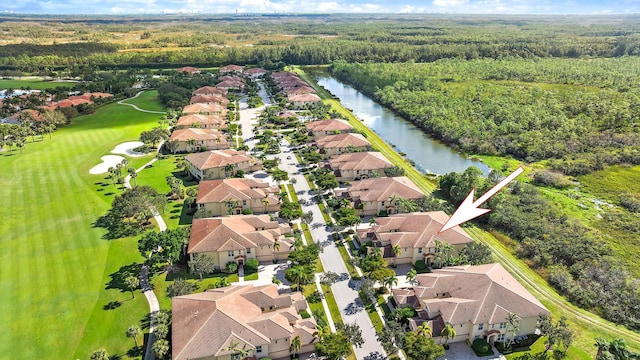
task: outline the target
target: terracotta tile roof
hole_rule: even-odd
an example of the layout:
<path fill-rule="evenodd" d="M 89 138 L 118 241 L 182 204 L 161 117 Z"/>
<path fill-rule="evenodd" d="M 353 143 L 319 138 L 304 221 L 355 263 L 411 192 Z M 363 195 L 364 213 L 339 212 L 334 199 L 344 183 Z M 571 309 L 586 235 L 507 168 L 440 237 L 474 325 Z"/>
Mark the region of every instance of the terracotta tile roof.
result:
<path fill-rule="evenodd" d="M 282 339 L 300 336 L 303 346 L 317 340 L 313 335 L 317 327 L 313 319 L 304 320 L 298 315 L 294 302 L 294 294 L 278 294 L 276 285 L 271 284 L 262 286 L 242 285 L 210 290 L 200 293 L 172 298 L 172 359 L 177 360 L 229 355 L 231 351 L 229 349 L 232 343 L 237 343 L 239 348 L 255 349 L 256 346 L 268 345 L 275 339 Z"/>
<path fill-rule="evenodd" d="M 359 152 L 357 153 L 350 153 L 333 156 L 329 161 L 329 166 L 334 170 L 338 170 L 342 171 L 349 170 L 362 170 L 366 171 L 371 170 L 376 170 L 394 167 L 380 152 Z"/>
<path fill-rule="evenodd" d="M 275 79 L 279 79 L 285 77 L 291 77 L 298 78 L 297 74 L 287 71 L 284 71 L 280 72 L 276 72 L 271 74 L 271 76 L 275 81 Z"/>
<path fill-rule="evenodd" d="M 244 67 L 242 66 L 237 65 L 233 64 L 229 64 L 231 65 L 224 66 L 219 69 L 220 72 L 242 72 L 242 71 Z"/>
<path fill-rule="evenodd" d="M 280 224 L 276 221 L 271 221 L 269 215 L 243 215 L 241 216 L 194 219 L 192 224 L 192 228 L 187 252 L 190 254 L 194 253 L 243 250 L 253 248 L 262 245 L 271 245 L 278 239 L 285 247 L 285 243 L 291 245 L 288 238 L 284 238 L 284 234 L 291 234 L 291 228 L 285 224 Z"/>
<path fill-rule="evenodd" d="M 313 93 L 308 93 L 306 94 L 298 94 L 289 96 L 288 99 L 291 102 L 307 103 L 314 102 L 322 102 L 321 98 L 317 95 Z"/>
<path fill-rule="evenodd" d="M 198 194 L 196 199 L 196 203 L 221 203 L 228 199 L 240 200 L 263 199 L 268 198 L 271 204 L 278 204 L 280 201 L 277 195 L 280 191 L 279 186 L 272 186 L 268 183 L 257 180 L 246 178 L 233 178 L 229 179 L 207 180 L 200 182 L 198 186 Z"/>
<path fill-rule="evenodd" d="M 298 117 L 298 114 L 294 112 L 289 110 L 285 110 L 278 113 L 277 116 L 284 119 L 291 117 Z"/>
<path fill-rule="evenodd" d="M 419 199 L 425 197 L 425 194 L 410 180 L 406 176 L 401 177 L 379 178 L 362 180 L 353 182 L 346 188 L 342 194 L 343 197 L 347 197 L 355 201 L 374 202 L 389 201 L 393 196 L 405 199 Z"/>
<path fill-rule="evenodd" d="M 212 103 L 221 105 L 225 107 L 228 105 L 229 101 L 227 98 L 218 96 L 210 95 L 194 95 L 196 96 L 192 96 L 190 100 L 190 104 L 201 103 Z"/>
<path fill-rule="evenodd" d="M 322 137 L 316 140 L 316 145 L 319 149 L 338 148 L 347 148 L 351 146 L 358 148 L 365 148 L 371 146 L 370 142 L 361 134 L 357 133 L 342 133 L 340 134 L 330 135 Z"/>
<path fill-rule="evenodd" d="M 181 114 L 210 114 L 219 113 L 223 115 L 226 114 L 227 110 L 226 107 L 216 103 L 194 103 L 196 104 L 191 104 L 184 107 Z"/>
<path fill-rule="evenodd" d="M 193 95 L 206 95 L 219 96 L 217 97 L 223 96 L 227 94 L 226 90 L 210 86 L 205 86 L 198 89 L 193 92 Z"/>
<path fill-rule="evenodd" d="M 523 318 L 536 317 L 541 314 L 549 314 L 548 310 L 510 274 L 500 264 L 496 263 L 476 266 L 467 266 L 451 267 L 435 270 L 431 273 L 417 275 L 416 280 L 419 284 L 410 289 L 395 289 L 393 293 L 395 298 L 397 292 L 399 299 L 408 299 L 412 296 L 418 297 L 424 305 L 428 313 L 433 314 L 439 313 L 443 320 L 452 324 L 462 324 L 468 321 L 474 324 L 486 323 L 493 324 L 504 322 L 508 313 L 513 312 Z"/>
<path fill-rule="evenodd" d="M 291 79 L 291 80 L 280 82 L 278 82 L 278 87 L 285 90 L 290 89 L 305 87 L 309 87 L 308 83 L 299 79 Z"/>
<path fill-rule="evenodd" d="M 189 128 L 179 129 L 173 131 L 169 140 L 172 141 L 186 141 L 192 139 L 200 141 L 214 140 L 218 139 L 220 144 L 224 144 L 228 143 L 226 135 L 216 129 Z"/>
<path fill-rule="evenodd" d="M 397 214 L 386 217 L 382 217 L 376 218 L 376 224 L 369 228 L 358 228 L 358 233 L 361 238 L 366 238 L 388 242 L 392 245 L 399 245 L 403 247 L 424 248 L 435 248 L 435 240 L 445 241 L 452 245 L 465 244 L 474 241 L 458 226 L 439 234 L 437 234 L 449 218 L 447 214 L 442 211 L 435 211 L 433 212 L 419 212 L 407 214 Z"/>
<path fill-rule="evenodd" d="M 230 89 L 234 88 L 236 89 L 240 89 L 244 88 L 245 84 L 243 82 L 230 80 L 226 80 L 221 82 L 217 84 L 216 85 L 217 88 Z"/>
<path fill-rule="evenodd" d="M 60 101 L 56 103 L 56 107 L 68 107 L 77 106 L 81 104 L 89 104 L 94 103 L 90 100 L 89 100 L 82 98 L 76 98 L 74 99 L 65 99 Z"/>
<path fill-rule="evenodd" d="M 22 110 L 18 113 L 8 117 L 7 119 L 15 120 L 19 120 L 21 116 L 20 114 L 23 113 L 28 114 L 29 118 L 33 121 L 43 121 L 44 119 L 42 114 L 43 113 L 38 110 L 30 109 L 26 109 Z"/>
<path fill-rule="evenodd" d="M 218 78 L 218 80 L 223 81 L 235 81 L 243 83 L 246 83 L 244 78 L 241 77 L 236 75 L 226 75 Z"/>
<path fill-rule="evenodd" d="M 179 72 L 183 72 L 191 74 L 198 73 L 199 73 L 202 71 L 198 68 L 197 68 L 189 66 L 184 66 L 186 67 L 177 68 L 176 71 Z"/>
<path fill-rule="evenodd" d="M 354 129 L 347 121 L 340 119 L 328 119 L 324 120 L 313 121 L 305 124 L 306 129 L 310 131 L 350 131 Z"/>
<path fill-rule="evenodd" d="M 253 158 L 244 151 L 239 151 L 231 149 L 225 150 L 215 150 L 192 154 L 186 156 L 185 159 L 197 168 L 201 170 L 222 167 L 228 164 L 235 164 L 246 161 L 253 161 Z"/>
<path fill-rule="evenodd" d="M 315 89 L 312 88 L 308 86 L 300 86 L 302 87 L 297 87 L 286 90 L 286 93 L 289 97 L 289 95 L 293 95 L 311 93 L 316 93 Z"/>
<path fill-rule="evenodd" d="M 202 126 L 214 126 L 222 130 L 226 129 L 227 127 L 226 121 L 218 115 L 191 114 L 179 117 L 175 127 L 192 127 L 196 124 L 200 124 Z"/>

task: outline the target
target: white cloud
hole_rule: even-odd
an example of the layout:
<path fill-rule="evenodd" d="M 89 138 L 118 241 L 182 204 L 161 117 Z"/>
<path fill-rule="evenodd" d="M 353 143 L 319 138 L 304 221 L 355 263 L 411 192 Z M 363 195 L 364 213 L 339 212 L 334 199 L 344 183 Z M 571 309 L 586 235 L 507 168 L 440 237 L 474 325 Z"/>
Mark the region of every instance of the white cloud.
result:
<path fill-rule="evenodd" d="M 318 4 L 317 9 L 318 11 L 323 12 L 337 11 L 341 10 L 341 7 L 339 3 L 335 2 L 322 2 Z"/>
<path fill-rule="evenodd" d="M 470 2 L 467 0 L 433 0 L 433 4 L 439 7 L 455 7 L 467 4 Z"/>

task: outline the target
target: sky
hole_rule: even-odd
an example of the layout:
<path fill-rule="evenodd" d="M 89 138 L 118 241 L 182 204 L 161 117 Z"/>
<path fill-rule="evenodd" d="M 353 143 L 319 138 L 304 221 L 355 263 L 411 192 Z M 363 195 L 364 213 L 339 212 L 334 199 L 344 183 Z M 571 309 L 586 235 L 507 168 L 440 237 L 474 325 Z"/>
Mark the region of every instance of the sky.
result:
<path fill-rule="evenodd" d="M 0 3 L 0 13 L 59 14 L 143 14 L 188 13 L 213 14 L 222 13 L 388 13 L 499 14 L 603 14 L 640 13 L 640 0 L 138 0 L 134 1 L 126 0 L 7 0 Z"/>

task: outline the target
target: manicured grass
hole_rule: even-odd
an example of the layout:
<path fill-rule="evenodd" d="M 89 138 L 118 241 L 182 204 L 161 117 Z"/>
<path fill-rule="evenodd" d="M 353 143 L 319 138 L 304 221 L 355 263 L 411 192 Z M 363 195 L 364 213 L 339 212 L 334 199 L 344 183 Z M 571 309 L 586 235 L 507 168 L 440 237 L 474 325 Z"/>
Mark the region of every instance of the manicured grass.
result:
<path fill-rule="evenodd" d="M 322 287 L 331 315 L 335 324 L 342 323 L 343 323 L 339 309 L 332 292 L 329 290 L 331 290 L 328 286 L 322 285 Z"/>
<path fill-rule="evenodd" d="M 497 259 L 510 272 L 550 310 L 555 319 L 565 316 L 568 320 L 571 328 L 575 333 L 574 345 L 570 349 L 571 358 L 582 359 L 592 359 L 593 338 L 598 337 L 609 338 L 620 337 L 626 340 L 629 348 L 635 351 L 640 350 L 640 335 L 616 325 L 586 311 L 579 309 L 571 304 L 548 285 L 544 279 L 516 257 L 512 251 L 504 245 L 503 241 L 499 240 L 491 234 L 474 226 L 464 227 L 471 237 L 489 246 Z M 328 104 L 347 117 L 354 128 L 367 134 L 367 139 L 393 163 L 404 168 L 409 178 L 420 188 L 427 193 L 435 189 L 435 185 L 416 171 L 406 168 L 411 166 L 396 154 L 393 149 L 354 117 L 336 100 L 332 99 L 325 89 L 318 86 L 301 68 L 294 68 L 297 73 L 317 90 L 319 96 Z M 513 166 L 512 162 L 507 162 L 506 168 Z"/>
<path fill-rule="evenodd" d="M 166 111 L 165 106 L 156 99 L 158 94 L 157 90 L 151 90 L 144 92 L 137 97 L 132 99 L 125 100 L 124 103 L 132 104 L 137 106 L 141 109 L 151 111 L 155 111 L 162 112 Z M 163 114 L 153 114 L 157 119 L 161 118 Z"/>
<path fill-rule="evenodd" d="M 105 230 L 93 226 L 96 219 L 106 213 L 114 196 L 119 190 L 103 179 L 105 175 L 91 175 L 87 172 L 118 143 L 137 139 L 140 132 L 151 128 L 157 121 L 155 115 L 142 113 L 123 105 L 111 104 L 98 109 L 95 114 L 74 119 L 72 125 L 60 128 L 52 138 L 25 146 L 23 153 L 0 153 L 0 197 L 4 200 L 0 211 L 0 233 L 2 251 L 0 255 L 0 316 L 6 328 L 0 336 L 0 352 L 4 357 L 18 359 L 54 358 L 58 359 L 87 358 L 93 350 L 104 346 L 110 354 L 124 355 L 132 346 L 132 341 L 125 336 L 126 329 L 134 321 L 140 321 L 148 310 L 145 299 L 138 294 L 134 300 L 124 302 L 130 294 L 108 288 L 110 275 L 121 267 L 142 260 L 135 249 L 135 238 L 107 240 L 103 238 Z M 105 310 L 106 303 L 123 300 L 122 305 L 112 310 Z"/>
<path fill-rule="evenodd" d="M 199 281 L 199 276 L 195 274 L 190 273 L 185 269 L 178 272 L 169 274 L 161 273 L 151 279 L 151 284 L 157 297 L 162 310 L 171 310 L 171 299 L 166 296 L 168 286 L 172 284 L 174 280 L 179 278 L 194 281 L 199 287 L 195 292 L 201 292 L 206 290 L 210 286 L 214 286 L 219 282 L 222 277 L 226 277 L 230 283 L 238 282 L 239 279 L 237 274 L 218 273 L 205 275 L 203 281 Z"/>
<path fill-rule="evenodd" d="M 348 251 L 345 247 L 342 243 L 336 245 L 339 251 L 344 263 L 348 270 L 349 274 L 352 278 L 359 278 L 360 276 L 355 269 L 355 267 L 351 264 L 349 254 L 348 256 Z"/>
<path fill-rule="evenodd" d="M 73 82 L 63 82 L 45 81 L 38 79 L 19 79 L 17 80 L 0 80 L 0 89 L 27 89 L 38 90 L 49 89 L 61 86 L 72 88 L 77 84 Z"/>

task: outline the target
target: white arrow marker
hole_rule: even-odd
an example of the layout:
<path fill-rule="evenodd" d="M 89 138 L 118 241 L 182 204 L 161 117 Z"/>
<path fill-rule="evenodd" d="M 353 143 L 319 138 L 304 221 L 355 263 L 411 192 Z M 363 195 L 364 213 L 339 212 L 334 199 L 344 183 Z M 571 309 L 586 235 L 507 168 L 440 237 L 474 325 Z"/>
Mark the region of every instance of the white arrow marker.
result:
<path fill-rule="evenodd" d="M 441 233 L 453 227 L 480 216 L 492 210 L 488 209 L 479 208 L 480 205 L 485 202 L 512 181 L 524 171 L 523 167 L 519 167 L 516 170 L 506 177 L 474 202 L 473 200 L 475 193 L 475 189 L 472 189 L 468 195 L 458 208 L 438 233 Z"/>

